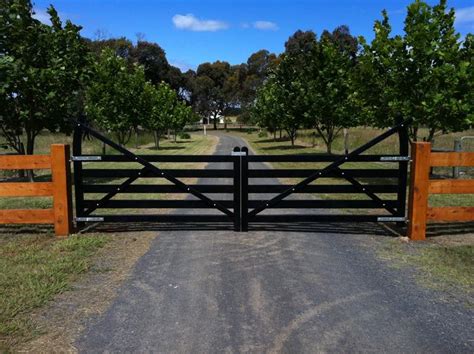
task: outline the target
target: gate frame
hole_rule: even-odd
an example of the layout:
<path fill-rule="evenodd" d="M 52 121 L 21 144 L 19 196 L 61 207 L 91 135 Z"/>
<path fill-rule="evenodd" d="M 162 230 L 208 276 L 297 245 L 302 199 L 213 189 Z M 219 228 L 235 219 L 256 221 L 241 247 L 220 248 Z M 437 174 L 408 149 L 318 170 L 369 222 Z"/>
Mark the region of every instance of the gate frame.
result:
<path fill-rule="evenodd" d="M 240 217 L 241 211 L 239 198 L 235 198 L 241 194 L 234 192 L 233 206 L 234 212 L 225 207 L 218 201 L 212 200 L 191 186 L 184 183 L 175 177 L 164 171 L 139 155 L 135 154 L 111 140 L 84 123 L 79 121 L 74 121 L 75 125 L 73 137 L 73 154 L 72 159 L 74 166 L 74 176 L 76 207 L 76 222 L 78 226 L 83 226 L 85 222 L 93 222 L 104 221 L 105 216 L 88 216 L 93 212 L 105 204 L 117 194 L 123 191 L 131 185 L 134 181 L 143 176 L 150 173 L 158 178 L 164 178 L 169 181 L 185 193 L 193 195 L 205 203 L 211 208 L 221 211 L 224 215 L 203 215 L 203 222 L 216 219 L 216 220 L 225 215 L 229 217 L 233 221 L 235 230 L 240 232 Z M 84 200 L 83 177 L 83 173 L 82 162 L 103 161 L 101 155 L 94 156 L 82 155 L 82 139 L 84 131 L 121 153 L 123 157 L 127 158 L 129 162 L 135 162 L 140 164 L 144 167 L 137 171 L 135 175 L 130 177 L 113 191 L 108 193 L 97 202 L 96 206 L 85 210 Z M 194 222 L 202 220 L 194 218 L 192 214 L 188 216 L 182 215 L 147 215 L 132 217 L 128 215 L 117 215 L 116 217 L 124 219 L 118 221 L 127 221 L 131 219 L 138 221 L 149 221 L 161 219 L 188 219 Z M 236 176 L 241 176 L 240 169 L 242 164 L 241 159 L 238 154 L 231 156 L 226 156 L 233 165 L 237 169 L 237 173 L 234 172 L 234 184 L 236 180 Z M 114 215 L 109 215 L 107 219 L 114 220 Z"/>
<path fill-rule="evenodd" d="M 329 174 L 335 172 L 359 189 L 359 192 L 365 194 L 380 205 L 381 208 L 386 210 L 392 214 L 391 216 L 377 216 L 373 217 L 365 215 L 324 215 L 308 216 L 316 221 L 322 217 L 329 218 L 337 222 L 371 221 L 384 222 L 396 222 L 402 225 L 406 224 L 406 205 L 408 165 L 411 159 L 409 155 L 409 139 L 407 127 L 410 123 L 407 121 L 402 121 L 385 132 L 363 145 L 349 153 L 342 155 L 323 169 L 317 170 L 310 176 L 290 187 L 285 191 L 253 208 L 250 212 L 247 207 L 242 207 L 242 226 L 241 231 L 247 231 L 249 222 L 256 218 L 258 214 L 264 210 L 272 208 L 288 196 L 307 186 L 312 182 Z M 394 134 L 398 134 L 399 138 L 399 155 L 373 155 L 383 162 L 394 162 L 399 163 L 397 202 L 398 202 L 396 210 L 388 206 L 374 193 L 370 191 L 370 186 L 361 184 L 351 176 L 347 176 L 339 167 L 345 163 L 350 162 L 354 162 L 361 158 L 362 153 Z M 248 205 L 249 170 L 248 166 L 249 162 L 256 162 L 260 160 L 257 156 L 244 156 L 241 169 L 242 177 L 241 185 L 243 190 L 246 190 L 245 199 L 241 201 L 242 205 Z M 277 221 L 283 215 L 266 215 L 267 220 Z M 292 157 L 292 155 L 270 155 L 275 159 Z"/>
<path fill-rule="evenodd" d="M 406 223 L 407 170 L 410 159 L 409 152 L 409 142 L 407 128 L 408 122 L 402 122 L 383 133 L 350 153 L 343 155 L 319 157 L 313 162 L 326 161 L 331 163 L 322 169 L 314 170 L 312 174 L 274 197 L 256 206 L 249 212 L 249 177 L 249 163 L 268 160 L 283 161 L 288 158 L 303 162 L 308 155 L 248 155 L 248 147 L 235 147 L 230 156 L 225 156 L 225 162 L 233 163 L 233 201 L 231 207 L 224 207 L 221 201 L 215 201 L 156 166 L 141 156 L 135 154 L 109 139 L 82 122 L 76 121 L 74 132 L 73 151 L 74 175 L 76 206 L 76 221 L 80 226 L 85 222 L 104 221 L 104 217 L 88 216 L 94 211 L 104 205 L 118 193 L 129 187 L 135 180 L 147 174 L 166 179 L 183 192 L 193 195 L 210 207 L 220 211 L 225 215 L 204 215 L 204 220 L 198 220 L 199 215 L 111 215 L 106 217 L 109 221 L 185 221 L 202 222 L 221 221 L 222 216 L 227 216 L 233 223 L 235 231 L 248 231 L 249 222 L 260 218 L 278 222 L 279 215 L 257 215 L 262 211 L 275 206 L 288 196 L 308 186 L 311 182 L 331 174 L 335 174 L 345 179 L 361 193 L 365 194 L 382 209 L 387 210 L 391 215 L 387 216 L 359 215 L 296 215 L 295 220 L 310 221 L 319 221 L 324 217 L 325 221 L 339 221 L 343 222 L 368 221 Z M 91 135 L 121 153 L 120 160 L 114 161 L 126 161 L 138 163 L 144 167 L 137 171 L 124 182 L 118 186 L 116 190 L 110 192 L 97 201 L 97 205 L 86 210 L 84 202 L 83 175 L 82 163 L 89 161 L 102 161 L 101 156 L 82 155 L 82 138 L 84 133 Z M 347 175 L 340 168 L 345 162 L 362 162 L 364 161 L 395 162 L 399 164 L 397 199 L 396 209 L 391 207 L 370 190 L 370 186 L 359 183 L 353 176 Z M 362 153 L 396 133 L 399 137 L 399 155 L 361 155 Z M 210 162 L 220 160 L 207 156 Z M 196 161 L 203 160 L 196 157 Z"/>

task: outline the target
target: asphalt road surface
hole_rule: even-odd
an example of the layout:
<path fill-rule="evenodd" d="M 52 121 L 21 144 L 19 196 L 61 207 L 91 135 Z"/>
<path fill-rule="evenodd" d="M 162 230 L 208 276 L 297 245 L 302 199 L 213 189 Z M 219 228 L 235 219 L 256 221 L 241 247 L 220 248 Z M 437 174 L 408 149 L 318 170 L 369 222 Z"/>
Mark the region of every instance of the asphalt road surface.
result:
<path fill-rule="evenodd" d="M 90 320 L 86 329 L 75 344 L 81 352 L 237 353 L 285 352 L 290 353 L 339 352 L 451 353 L 474 352 L 474 311 L 464 305 L 441 300 L 439 294 L 417 285 L 408 271 L 390 268 L 375 257 L 373 249 L 366 245 L 375 237 L 389 237 L 376 225 L 353 225 L 319 224 L 312 229 L 294 229 L 276 226 L 271 229 L 237 233 L 230 230 L 161 230 L 148 252 L 141 258 L 111 306 L 101 317 Z M 233 147 L 245 145 L 242 139 L 221 134 L 216 154 L 229 154 Z"/>

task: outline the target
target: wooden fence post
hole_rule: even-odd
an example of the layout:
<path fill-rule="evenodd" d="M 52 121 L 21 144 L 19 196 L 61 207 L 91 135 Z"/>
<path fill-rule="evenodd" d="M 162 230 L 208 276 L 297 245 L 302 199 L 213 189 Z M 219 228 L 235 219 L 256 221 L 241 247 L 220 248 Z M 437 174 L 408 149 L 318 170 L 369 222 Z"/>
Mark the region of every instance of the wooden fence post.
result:
<path fill-rule="evenodd" d="M 51 144 L 51 165 L 53 188 L 54 227 L 56 236 L 68 236 L 72 230 L 72 209 L 71 186 L 70 151 L 69 145 L 57 144 Z"/>
<path fill-rule="evenodd" d="M 430 157 L 431 153 L 431 143 L 423 142 L 415 142 L 411 144 L 411 154 L 412 158 L 411 165 L 411 174 L 408 217 L 409 218 L 408 231 L 408 237 L 412 240 L 426 240 L 426 229 L 428 202 L 429 190 Z"/>

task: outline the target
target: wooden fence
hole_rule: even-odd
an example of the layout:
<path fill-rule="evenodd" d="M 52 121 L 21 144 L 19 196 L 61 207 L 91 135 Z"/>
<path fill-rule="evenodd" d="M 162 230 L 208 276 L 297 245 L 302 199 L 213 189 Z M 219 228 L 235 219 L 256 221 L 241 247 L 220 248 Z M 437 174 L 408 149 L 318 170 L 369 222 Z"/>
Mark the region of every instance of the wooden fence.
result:
<path fill-rule="evenodd" d="M 0 197 L 26 197 L 49 196 L 53 196 L 53 208 L 49 209 L 6 209 L 0 210 L 0 224 L 54 224 L 55 232 L 56 236 L 66 236 L 70 234 L 72 229 L 72 214 L 71 195 L 70 154 L 69 145 L 52 144 L 50 155 L 6 155 L 0 156 L 0 170 L 11 170 L 24 169 L 28 170 L 37 169 L 51 169 L 52 182 L 10 182 L 0 183 Z"/>
<path fill-rule="evenodd" d="M 409 221 L 408 232 L 408 236 L 413 240 L 424 240 L 426 236 L 426 223 L 429 221 L 442 221 L 453 222 L 474 221 L 474 207 L 429 207 L 428 199 L 430 194 L 470 194 L 474 193 L 474 180 L 445 179 L 439 180 L 431 180 L 429 177 L 431 167 L 450 167 L 463 166 L 474 167 L 474 152 L 431 152 L 431 144 L 424 142 L 412 143 L 411 178 L 408 217 Z"/>

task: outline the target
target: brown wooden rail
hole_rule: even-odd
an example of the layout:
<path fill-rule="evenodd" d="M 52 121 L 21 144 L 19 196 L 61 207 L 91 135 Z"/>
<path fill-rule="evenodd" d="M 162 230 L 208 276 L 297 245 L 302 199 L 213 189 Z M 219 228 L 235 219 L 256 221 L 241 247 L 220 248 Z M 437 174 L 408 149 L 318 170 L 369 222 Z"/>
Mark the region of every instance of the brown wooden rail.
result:
<path fill-rule="evenodd" d="M 57 144 L 52 144 L 50 155 L 14 155 L 0 156 L 0 170 L 25 169 L 51 169 L 52 182 L 10 182 L 0 183 L 0 197 L 26 197 L 49 196 L 53 196 L 53 208 L 49 209 L 18 209 L 0 210 L 0 224 L 54 224 L 55 232 L 56 236 L 66 236 L 70 234 L 72 230 L 71 179 L 70 163 L 69 162 L 70 152 L 69 145 Z"/>
<path fill-rule="evenodd" d="M 427 221 L 474 221 L 474 207 L 429 207 L 428 200 L 430 194 L 470 194 L 474 193 L 474 180 L 456 180 L 452 179 L 438 180 L 429 180 L 430 167 L 450 167 L 463 166 L 474 167 L 474 152 L 442 152 L 444 153 L 431 152 L 431 144 L 424 142 L 412 143 L 412 152 L 411 175 L 408 216 L 409 221 L 408 230 L 408 236 L 413 240 L 424 240 L 426 237 L 426 225 Z"/>

